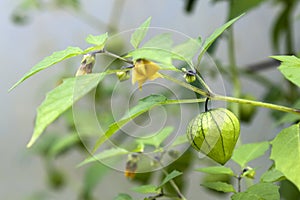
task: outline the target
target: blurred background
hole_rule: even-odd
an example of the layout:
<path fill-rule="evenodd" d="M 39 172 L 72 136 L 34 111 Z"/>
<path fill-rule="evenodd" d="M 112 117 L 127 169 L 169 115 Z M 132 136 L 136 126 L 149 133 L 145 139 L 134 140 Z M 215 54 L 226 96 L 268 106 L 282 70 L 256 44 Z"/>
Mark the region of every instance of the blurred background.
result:
<path fill-rule="evenodd" d="M 81 194 L 87 166 L 76 169 L 76 165 L 84 159 L 85 155 L 74 149 L 49 165 L 40 150 L 27 149 L 26 145 L 32 135 L 36 109 L 45 97 L 46 92 L 50 90 L 65 76 L 72 76 L 76 71 L 80 62 L 80 57 L 48 69 L 30 78 L 14 90 L 8 93 L 8 89 L 34 65 L 52 52 L 64 49 L 68 46 L 88 47 L 83 39 L 89 34 L 97 35 L 107 32 L 116 33 L 137 27 L 150 16 L 152 16 L 151 27 L 161 27 L 181 32 L 191 37 L 199 37 L 206 38 L 218 27 L 227 21 L 229 10 L 229 1 L 221 1 L 197 0 L 193 1 L 177 0 L 155 0 L 149 1 L 127 0 L 114 0 L 110 1 L 100 0 L 81 1 L 77 0 L 50 0 L 46 1 L 32 0 L 17 1 L 2 0 L 0 8 L 1 24 L 1 57 L 0 62 L 2 71 L 1 76 L 1 129 L 0 150 L 1 154 L 0 177 L 0 199 L 84 199 Z M 278 31 L 279 37 L 273 34 L 278 19 L 283 18 L 282 14 L 288 3 L 268 0 L 256 4 L 253 8 L 248 10 L 247 14 L 234 25 L 234 29 L 237 66 L 255 71 L 275 84 L 281 84 L 283 79 L 276 69 L 279 63 L 275 63 L 267 57 L 276 54 L 297 54 L 300 50 L 300 39 L 299 35 L 300 27 L 300 8 L 296 1 L 286 1 L 293 5 L 290 13 L 293 48 L 288 50 L 285 46 L 286 41 L 283 28 Z M 242 138 L 244 143 L 272 139 L 277 130 L 268 110 L 259 109 L 250 124 L 243 124 Z M 107 173 L 95 187 L 93 192 L 96 199 L 112 199 L 120 192 L 127 192 L 135 183 L 128 181 L 121 172 Z M 270 92 L 270 88 L 264 87 L 249 78 L 241 79 L 243 92 L 252 94 L 258 99 L 264 99 Z M 216 199 L 199 186 L 200 177 L 191 177 L 185 192 L 189 199 L 198 199 L 199 195 L 204 199 Z M 222 39 L 217 44 L 212 56 L 224 66 L 228 65 L 227 41 Z M 227 94 L 231 93 L 230 85 L 225 84 Z M 124 48 L 121 43 L 114 46 L 116 51 L 120 48 Z M 265 158 L 260 158 L 255 163 L 262 163 Z M 265 170 L 269 165 L 260 167 Z M 118 183 L 116 187 L 111 180 Z M 284 99 L 283 103 L 288 104 Z"/>

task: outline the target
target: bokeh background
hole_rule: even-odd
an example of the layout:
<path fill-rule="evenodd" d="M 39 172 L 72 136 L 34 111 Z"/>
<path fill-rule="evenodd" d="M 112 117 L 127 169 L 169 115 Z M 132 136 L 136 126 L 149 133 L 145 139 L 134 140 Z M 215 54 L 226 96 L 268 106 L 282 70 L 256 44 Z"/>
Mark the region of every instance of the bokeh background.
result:
<path fill-rule="evenodd" d="M 226 1 L 216 3 L 206 0 L 197 1 L 191 12 L 185 10 L 186 2 L 182 0 L 153 0 L 149 1 L 127 0 L 115 0 L 111 1 L 99 0 L 81 1 L 79 10 L 66 6 L 56 4 L 51 1 L 45 1 L 47 6 L 40 9 L 33 9 L 23 15 L 28 15 L 24 22 L 18 23 L 13 21 L 13 14 L 20 11 L 20 1 L 1 0 L 0 7 L 0 20 L 1 34 L 0 38 L 1 50 L 1 75 L 1 113 L 0 152 L 1 156 L 0 173 L 0 199 L 77 199 L 77 193 L 83 182 L 82 169 L 75 166 L 85 158 L 77 152 L 72 152 L 66 157 L 62 157 L 57 164 L 63 171 L 68 172 L 66 179 L 69 185 L 59 190 L 49 190 L 47 183 L 47 177 L 42 159 L 27 149 L 26 145 L 32 134 L 36 109 L 44 98 L 46 92 L 50 90 L 63 74 L 74 74 L 81 59 L 74 59 L 68 63 L 68 68 L 61 64 L 43 71 L 27 80 L 13 91 L 7 91 L 19 78 L 44 57 L 55 51 L 71 46 L 87 47 L 83 39 L 89 34 L 101 34 L 112 28 L 116 28 L 116 32 L 135 28 L 151 15 L 152 17 L 151 26 L 172 29 L 194 37 L 200 36 L 205 38 L 226 21 L 228 5 Z M 236 53 L 238 67 L 244 67 L 268 60 L 268 56 L 281 51 L 274 52 L 270 35 L 274 19 L 281 7 L 272 1 L 264 3 L 251 11 L 234 25 L 235 29 Z M 243 133 L 244 142 L 257 142 L 261 140 L 272 138 L 277 131 L 270 118 L 270 113 L 260 108 L 253 122 L 254 126 L 243 125 Z M 102 196 L 97 199 L 111 199 L 119 192 L 127 192 L 132 185 L 120 172 L 107 174 L 97 187 L 96 193 Z M 215 199 L 199 187 L 199 177 L 190 177 L 191 179 L 187 192 L 189 199 L 198 199 L 200 194 L 202 199 Z M 248 92 L 259 98 L 267 91 L 252 81 L 242 79 L 243 91 Z M 221 63 L 228 63 L 227 44 L 222 39 L 218 44 L 215 55 Z M 260 72 L 264 76 L 271 77 L 274 82 L 280 83 L 283 79 L 274 67 Z M 300 39 L 299 35 L 300 23 L 298 19 L 294 25 L 295 47 L 300 47 Z M 256 163 L 262 163 L 264 158 L 260 158 Z M 115 188 L 113 181 L 119 183 Z"/>

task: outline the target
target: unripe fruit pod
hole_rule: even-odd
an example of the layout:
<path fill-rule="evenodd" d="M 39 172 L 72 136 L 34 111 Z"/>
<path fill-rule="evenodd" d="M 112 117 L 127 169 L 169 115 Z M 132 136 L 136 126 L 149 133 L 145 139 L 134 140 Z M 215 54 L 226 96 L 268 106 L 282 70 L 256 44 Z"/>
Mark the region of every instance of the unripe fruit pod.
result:
<path fill-rule="evenodd" d="M 240 118 L 242 122 L 244 122 L 249 123 L 255 114 L 256 112 L 256 107 L 252 105 L 248 104 L 239 104 L 240 113 L 238 114 L 240 114 Z M 241 98 L 251 100 L 255 100 L 255 97 L 251 96 L 253 95 L 245 94 L 247 95 L 242 95 Z"/>
<path fill-rule="evenodd" d="M 223 108 L 216 108 L 218 109 L 213 109 L 200 114 L 193 119 L 189 124 L 186 133 L 189 141 L 193 148 L 205 154 L 212 159 L 219 163 L 223 165 L 231 158 L 232 154 L 240 133 L 240 125 L 239 121 L 235 115 L 227 109 Z"/>

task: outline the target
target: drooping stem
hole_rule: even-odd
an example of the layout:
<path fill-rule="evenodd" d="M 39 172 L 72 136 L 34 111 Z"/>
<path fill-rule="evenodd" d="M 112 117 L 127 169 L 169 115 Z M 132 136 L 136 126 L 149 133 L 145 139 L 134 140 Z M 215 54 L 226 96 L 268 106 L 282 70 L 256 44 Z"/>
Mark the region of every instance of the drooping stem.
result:
<path fill-rule="evenodd" d="M 205 112 L 209 111 L 208 110 L 208 104 L 209 98 L 206 98 L 205 103 Z"/>
<path fill-rule="evenodd" d="M 242 177 L 240 175 L 237 177 L 238 183 L 238 192 L 241 192 L 241 181 Z"/>

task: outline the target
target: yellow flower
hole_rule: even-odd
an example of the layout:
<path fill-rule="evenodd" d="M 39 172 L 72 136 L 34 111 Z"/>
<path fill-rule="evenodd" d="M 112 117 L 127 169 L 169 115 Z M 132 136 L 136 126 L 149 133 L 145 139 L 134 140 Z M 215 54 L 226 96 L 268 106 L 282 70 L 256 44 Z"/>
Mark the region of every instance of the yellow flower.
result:
<path fill-rule="evenodd" d="M 132 84 L 135 84 L 135 82 L 138 82 L 138 86 L 140 90 L 142 89 L 142 85 L 148 80 L 154 80 L 157 78 L 163 78 L 163 76 L 159 73 L 158 72 L 160 68 L 158 65 L 152 62 L 145 59 L 139 59 L 135 61 L 132 73 Z"/>

